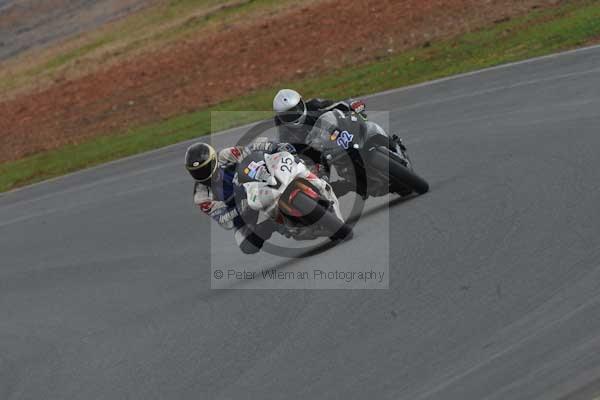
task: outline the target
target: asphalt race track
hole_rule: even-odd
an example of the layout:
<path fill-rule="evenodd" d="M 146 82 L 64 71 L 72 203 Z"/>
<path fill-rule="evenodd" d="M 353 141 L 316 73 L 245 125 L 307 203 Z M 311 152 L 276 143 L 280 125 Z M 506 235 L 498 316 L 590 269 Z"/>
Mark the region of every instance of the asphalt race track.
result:
<path fill-rule="evenodd" d="M 181 164 L 186 143 L 64 177 L 0 196 L 0 399 L 374 399 L 513 400 L 592 399 L 600 387 L 600 48 L 590 48 L 373 96 L 367 100 L 372 110 L 390 110 L 392 130 L 403 135 L 419 171 L 431 183 L 431 192 L 414 200 L 394 201 L 389 209 L 368 201 L 367 214 L 357 225 L 354 240 L 308 258 L 292 261 L 295 268 L 328 261 L 342 263 L 361 257 L 380 258 L 381 240 L 387 236 L 377 221 L 389 218 L 390 290 L 244 290 L 244 281 L 227 290 L 211 290 L 211 253 L 245 266 L 271 260 L 269 254 L 245 258 L 234 246 L 230 233 L 222 232 L 211 244 L 209 223 L 191 203 L 191 182 Z M 241 133 L 234 131 L 213 138 L 220 147 L 234 142 Z"/>

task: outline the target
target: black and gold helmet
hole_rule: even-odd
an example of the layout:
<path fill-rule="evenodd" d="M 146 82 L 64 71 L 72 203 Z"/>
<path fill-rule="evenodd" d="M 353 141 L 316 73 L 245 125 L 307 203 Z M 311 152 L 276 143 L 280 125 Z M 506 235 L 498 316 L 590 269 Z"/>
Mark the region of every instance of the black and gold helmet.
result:
<path fill-rule="evenodd" d="M 215 172 L 218 166 L 217 159 L 217 153 L 213 147 L 205 143 L 196 143 L 188 147 L 185 158 L 185 164 L 187 169 L 195 180 L 199 182 L 208 182 Z"/>

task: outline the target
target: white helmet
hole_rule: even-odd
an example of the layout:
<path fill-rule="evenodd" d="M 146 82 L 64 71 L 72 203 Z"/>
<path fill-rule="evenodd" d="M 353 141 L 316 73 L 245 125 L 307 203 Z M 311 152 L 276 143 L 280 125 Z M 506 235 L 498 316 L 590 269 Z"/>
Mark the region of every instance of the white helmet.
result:
<path fill-rule="evenodd" d="M 307 115 L 307 109 L 304 101 L 299 93 L 290 89 L 282 89 L 275 95 L 273 102 L 273 109 L 281 122 L 286 125 L 291 125 L 298 126 L 303 124 Z"/>

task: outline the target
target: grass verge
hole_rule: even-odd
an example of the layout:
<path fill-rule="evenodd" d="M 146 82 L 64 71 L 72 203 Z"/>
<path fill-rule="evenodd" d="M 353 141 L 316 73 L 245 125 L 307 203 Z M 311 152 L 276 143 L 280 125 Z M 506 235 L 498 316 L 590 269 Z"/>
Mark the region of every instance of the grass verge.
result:
<path fill-rule="evenodd" d="M 276 87 L 289 86 L 298 88 L 307 96 L 318 95 L 322 97 L 339 98 L 375 92 L 547 54 L 588 44 L 600 37 L 600 0 L 578 0 L 554 8 L 534 11 L 525 16 L 511 20 L 449 40 L 438 42 L 394 56 L 350 69 L 342 69 L 323 76 L 290 82 L 281 82 Z M 98 137 L 81 144 L 67 146 L 12 162 L 0 164 L 0 192 L 109 161 L 211 133 L 210 111 L 268 110 L 275 87 L 259 90 L 240 98 L 222 103 L 216 106 L 180 116 L 158 123 L 133 129 L 123 133 Z M 240 114 L 235 121 L 219 121 L 211 130 L 216 131 L 256 120 L 256 113 Z"/>
<path fill-rule="evenodd" d="M 60 77 L 69 67 L 81 69 L 83 64 L 74 65 L 75 61 L 86 61 L 89 68 L 107 63 L 111 60 L 123 59 L 134 53 L 146 51 L 150 48 L 159 48 L 173 41 L 191 35 L 202 34 L 218 24 L 226 23 L 230 24 L 269 12 L 276 8 L 283 9 L 293 1 L 286 0 L 168 0 L 103 27 L 67 41 L 57 50 L 53 47 L 30 55 L 27 63 L 17 60 L 4 69 L 0 69 L 0 92 L 8 92 L 31 85 L 43 78 L 50 81 Z"/>

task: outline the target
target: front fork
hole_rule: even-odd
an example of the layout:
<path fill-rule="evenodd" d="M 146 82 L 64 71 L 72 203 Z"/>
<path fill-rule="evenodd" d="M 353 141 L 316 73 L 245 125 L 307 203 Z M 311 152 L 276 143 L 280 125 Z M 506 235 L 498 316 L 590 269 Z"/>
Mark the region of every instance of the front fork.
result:
<path fill-rule="evenodd" d="M 400 137 L 394 133 L 389 139 L 389 149 L 396 154 L 401 158 L 401 162 L 408 168 L 412 169 L 412 164 L 410 159 L 408 155 L 407 148 Z"/>

